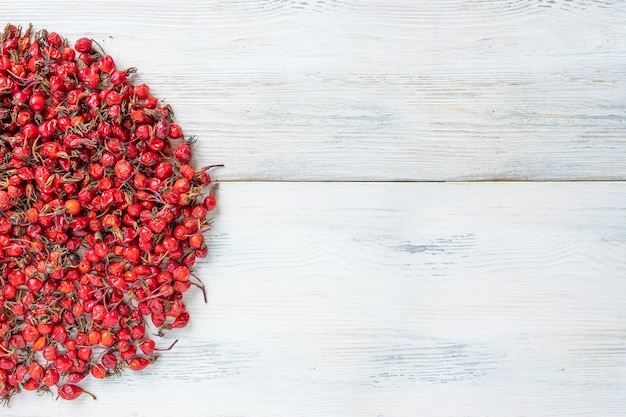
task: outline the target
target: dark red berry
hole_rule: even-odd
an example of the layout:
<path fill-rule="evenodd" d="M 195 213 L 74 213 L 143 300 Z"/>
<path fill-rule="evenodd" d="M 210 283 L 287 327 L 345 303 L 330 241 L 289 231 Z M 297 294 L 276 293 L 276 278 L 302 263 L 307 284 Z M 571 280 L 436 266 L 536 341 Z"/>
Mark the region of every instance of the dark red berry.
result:
<path fill-rule="evenodd" d="M 75 47 L 76 51 L 83 53 L 88 52 L 91 50 L 92 45 L 92 41 L 89 39 L 85 37 L 78 39 L 75 44 Z"/>

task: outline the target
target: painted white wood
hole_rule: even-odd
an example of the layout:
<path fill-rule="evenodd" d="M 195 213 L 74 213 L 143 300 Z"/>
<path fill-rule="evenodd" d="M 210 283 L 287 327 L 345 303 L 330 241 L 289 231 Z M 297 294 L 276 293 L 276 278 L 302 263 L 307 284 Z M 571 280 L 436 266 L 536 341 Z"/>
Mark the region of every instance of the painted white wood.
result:
<path fill-rule="evenodd" d="M 3 20 L 56 30 L 74 40 L 84 34 L 98 40 L 122 67 L 135 66 L 140 69 L 138 80 L 151 84 L 154 92 L 172 104 L 187 133 L 199 136 L 202 144 L 200 160 L 227 164 L 220 176 L 225 180 L 335 180 L 626 179 L 626 142 L 624 61 L 626 54 L 626 4 L 622 1 L 566 0 L 501 1 L 439 0 L 300 0 L 200 0 L 175 2 L 154 0 L 120 1 L 48 1 L 11 2 L 2 6 Z"/>
<path fill-rule="evenodd" d="M 99 396 L 97 402 L 84 398 L 72 403 L 51 401 L 29 393 L 16 398 L 7 415 L 173 416 L 414 416 L 552 416 L 623 416 L 626 406 L 624 395 L 625 361 L 626 275 L 626 183 L 329 184 L 325 183 L 224 183 L 219 193 L 220 207 L 210 241 L 212 252 L 198 269 L 210 292 L 207 306 L 198 292 L 190 296 L 191 327 L 169 334 L 181 341 L 145 372 L 105 381 L 91 381 L 85 384 Z"/>
<path fill-rule="evenodd" d="M 65 2 L 39 0 L 2 4 L 5 21 L 55 30 L 73 40 L 86 35 L 98 40 L 122 67 L 139 66 L 138 82 L 148 82 L 155 94 L 172 104 L 186 132 L 200 137 L 196 164 L 226 163 L 216 175 L 223 181 L 209 258 L 197 268 L 209 288 L 208 306 L 197 292 L 190 298 L 191 326 L 170 335 L 163 345 L 178 336 L 178 346 L 146 371 L 116 379 L 85 383 L 100 399 L 58 403 L 29 393 L 19 396 L 1 415 L 14 416 L 317 416 L 512 416 L 623 416 L 626 412 L 625 318 L 626 183 L 475 183 L 471 184 L 331 183 L 336 181 L 537 180 L 626 179 L 625 89 L 626 5 L 623 1 L 563 0 L 446 1 L 424 0 L 255 0 L 167 2 L 160 0 Z M 229 181 L 326 181 L 322 183 L 227 182 Z"/>

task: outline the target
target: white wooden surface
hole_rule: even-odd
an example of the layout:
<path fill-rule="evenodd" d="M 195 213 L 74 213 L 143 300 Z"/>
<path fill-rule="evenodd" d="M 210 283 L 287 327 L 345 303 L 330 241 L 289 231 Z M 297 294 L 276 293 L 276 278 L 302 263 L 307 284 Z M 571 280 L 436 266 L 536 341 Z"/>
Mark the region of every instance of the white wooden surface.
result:
<path fill-rule="evenodd" d="M 562 0 L 461 1 L 355 0 L 113 1 L 39 1 L 3 3 L 2 16 L 9 22 L 55 30 L 73 40 L 86 34 L 100 41 L 121 66 L 139 66 L 138 81 L 148 83 L 156 94 L 171 104 L 186 132 L 199 136 L 197 164 L 226 163 L 215 175 L 222 181 L 209 258 L 197 268 L 209 288 L 208 306 L 197 293 L 190 298 L 191 325 L 170 335 L 180 343 L 146 372 L 84 384 L 98 395 L 98 401 L 56 402 L 27 393 L 16 398 L 4 416 L 328 416 L 431 416 L 435 417 L 532 416 L 626 416 L 626 182 L 626 43 L 626 4 L 622 1 Z M 429 183 L 419 181 L 502 180 L 534 180 L 538 182 Z"/>
<path fill-rule="evenodd" d="M 38 27 L 54 28 L 75 39 L 86 34 L 100 41 L 122 66 L 138 66 L 140 78 L 172 104 L 184 126 L 207 142 L 201 159 L 224 162 L 229 168 L 220 174 L 223 180 L 336 180 L 626 179 L 626 138 L 625 107 L 626 3 L 616 0 L 202 0 L 173 2 L 149 0 L 120 1 L 36 1 L 3 4 L 2 18 L 15 22 L 32 22 Z"/>

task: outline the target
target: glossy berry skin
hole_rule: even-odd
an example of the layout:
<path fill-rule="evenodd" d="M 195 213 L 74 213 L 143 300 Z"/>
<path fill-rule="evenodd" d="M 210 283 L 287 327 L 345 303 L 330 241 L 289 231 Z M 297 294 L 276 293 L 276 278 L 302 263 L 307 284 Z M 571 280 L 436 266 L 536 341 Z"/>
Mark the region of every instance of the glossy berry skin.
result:
<path fill-rule="evenodd" d="M 204 205 L 207 211 L 211 211 L 212 210 L 216 207 L 217 203 L 215 196 L 211 195 L 208 195 L 204 200 Z"/>
<path fill-rule="evenodd" d="M 90 372 L 93 377 L 100 379 L 106 378 L 107 376 L 107 371 L 105 367 L 99 364 L 97 364 L 92 367 Z"/>
<path fill-rule="evenodd" d="M 178 160 L 183 163 L 189 163 L 191 160 L 192 156 L 192 152 L 191 147 L 188 143 L 184 142 L 178 146 L 178 147 L 175 152 L 175 155 Z"/>
<path fill-rule="evenodd" d="M 40 93 L 35 93 L 30 97 L 29 101 L 29 105 L 32 111 L 36 113 L 40 112 L 44 109 L 45 105 L 45 97 Z"/>
<path fill-rule="evenodd" d="M 144 369 L 151 364 L 151 361 L 147 359 L 143 358 L 133 358 L 129 363 L 129 368 L 134 371 L 139 371 Z"/>
<path fill-rule="evenodd" d="M 81 207 L 80 202 L 76 199 L 70 199 L 65 201 L 64 205 L 68 212 L 72 215 L 76 215 L 81 211 Z"/>
<path fill-rule="evenodd" d="M 91 396 L 95 401 L 96 397 L 93 394 L 89 393 L 79 386 L 74 384 L 64 384 L 58 388 L 58 396 L 65 400 L 73 400 L 77 398 L 82 394 L 85 393 Z"/>
<path fill-rule="evenodd" d="M 50 387 L 54 386 L 59 382 L 60 378 L 60 376 L 58 372 L 54 369 L 48 368 L 45 372 L 43 380 L 43 384 L 48 387 Z"/>

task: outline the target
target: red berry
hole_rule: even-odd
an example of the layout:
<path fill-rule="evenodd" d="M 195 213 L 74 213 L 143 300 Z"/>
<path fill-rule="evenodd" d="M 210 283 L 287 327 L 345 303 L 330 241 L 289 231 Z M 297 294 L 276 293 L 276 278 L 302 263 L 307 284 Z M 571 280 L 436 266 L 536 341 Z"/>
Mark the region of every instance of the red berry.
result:
<path fill-rule="evenodd" d="M 129 162 L 125 160 L 119 160 L 115 165 L 115 173 L 118 178 L 122 180 L 128 179 L 132 175 L 133 169 Z"/>
<path fill-rule="evenodd" d="M 173 172 L 173 167 L 171 163 L 166 161 L 162 162 L 160 162 L 155 168 L 155 175 L 158 177 L 156 178 L 165 179 L 171 176 Z"/>
<path fill-rule="evenodd" d="M 100 379 L 108 377 L 107 376 L 107 371 L 105 367 L 100 364 L 95 364 L 91 369 L 91 375 L 95 377 Z"/>
<path fill-rule="evenodd" d="M 115 69 L 115 65 L 114 61 L 112 57 L 108 55 L 104 55 L 100 60 L 98 64 L 99 68 L 100 71 L 104 73 L 109 74 Z"/>
<path fill-rule="evenodd" d="M 118 86 L 125 84 L 126 84 L 127 80 L 126 73 L 123 71 L 121 71 L 117 70 L 119 71 L 114 71 L 111 75 L 110 80 L 113 85 Z"/>
<path fill-rule="evenodd" d="M 64 205 L 66 209 L 70 214 L 74 216 L 80 213 L 81 209 L 81 206 L 79 201 L 75 199 L 69 199 L 65 201 Z"/>
<path fill-rule="evenodd" d="M 60 375 L 59 374 L 56 370 L 52 368 L 48 368 L 45 372 L 43 379 L 43 384 L 49 387 L 56 385 L 58 383 L 60 379 Z"/>
<path fill-rule="evenodd" d="M 111 369 L 115 369 L 117 366 L 118 361 L 114 354 L 110 352 L 106 353 L 102 356 L 102 364 L 104 368 Z"/>
<path fill-rule="evenodd" d="M 90 51 L 92 46 L 92 40 L 85 37 L 78 39 L 75 44 L 75 48 L 77 52 L 85 53 Z"/>
<path fill-rule="evenodd" d="M 196 234 L 189 237 L 189 243 L 190 247 L 195 248 L 201 248 L 204 241 L 204 237 L 200 234 Z"/>
<path fill-rule="evenodd" d="M 48 44 L 49 44 L 56 47 L 60 47 L 62 43 L 62 39 L 61 37 L 58 33 L 54 32 L 50 32 L 49 34 L 48 32 L 47 40 Z"/>
<path fill-rule="evenodd" d="M 73 47 L 57 33 L 42 31 L 35 35 L 9 24 L 4 30 L 0 60 L 0 115 L 2 132 L 7 139 L 0 153 L 6 166 L 5 180 L 0 190 L 0 272 L 0 401 L 22 390 L 43 391 L 57 385 L 59 397 L 71 400 L 85 392 L 76 384 L 90 374 L 95 378 L 104 378 L 123 369 L 142 370 L 154 361 L 153 353 L 173 348 L 157 349 L 153 340 L 146 339 L 145 321 L 150 320 L 159 332 L 186 326 L 190 319 L 182 295 L 193 286 L 204 289 L 203 283 L 188 269 L 209 252 L 202 233 L 210 227 L 206 214 L 217 205 L 207 167 L 198 171 L 192 167 L 192 141 L 184 138 L 182 128 L 174 122 L 172 109 L 150 93 L 147 84 L 134 85 L 128 76 L 134 69 L 118 70 L 112 57 L 95 52 L 92 39 L 78 38 Z"/>
<path fill-rule="evenodd" d="M 45 99 L 42 93 L 35 93 L 30 97 L 29 101 L 29 105 L 32 111 L 36 113 L 40 112 L 44 109 L 45 105 Z"/>
<path fill-rule="evenodd" d="M 175 155 L 178 160 L 183 163 L 188 163 L 191 161 L 192 153 L 191 146 L 186 142 L 182 142 L 178 147 L 175 152 Z"/>
<path fill-rule="evenodd" d="M 172 322 L 171 327 L 172 328 L 177 328 L 184 327 L 188 324 L 189 318 L 190 318 L 188 313 L 184 312 L 175 318 L 174 322 Z"/>
<path fill-rule="evenodd" d="M 146 99 L 149 95 L 149 87 L 145 84 L 141 84 L 136 86 L 135 86 L 133 90 L 134 93 L 137 97 L 138 98 L 142 100 Z"/>
<path fill-rule="evenodd" d="M 151 361 L 147 359 L 143 358 L 133 358 L 129 363 L 129 368 L 134 371 L 139 371 L 144 369 L 149 365 L 151 364 Z"/>
<path fill-rule="evenodd" d="M 207 211 L 208 210 L 205 206 L 201 205 L 197 205 L 193 207 L 192 212 L 192 216 L 197 219 L 203 219 L 206 217 Z"/>
<path fill-rule="evenodd" d="M 182 129 L 179 125 L 174 123 L 175 124 L 170 124 L 169 129 L 169 137 L 172 139 L 180 139 L 183 135 Z"/>
<path fill-rule="evenodd" d="M 217 202 L 215 196 L 211 194 L 206 197 L 205 198 L 203 204 L 204 202 L 204 207 L 209 211 L 213 210 L 216 206 Z"/>
<path fill-rule="evenodd" d="M 96 397 L 92 394 L 79 386 L 72 384 L 65 384 L 60 386 L 58 390 L 58 396 L 66 400 L 73 400 L 77 398 L 82 394 L 85 393 L 91 396 L 95 401 Z"/>
<path fill-rule="evenodd" d="M 186 281 L 188 280 L 190 275 L 189 270 L 187 267 L 183 266 L 179 266 L 174 270 L 173 275 L 174 278 L 179 281 Z"/>

